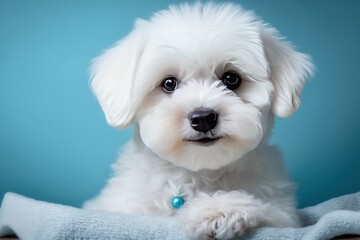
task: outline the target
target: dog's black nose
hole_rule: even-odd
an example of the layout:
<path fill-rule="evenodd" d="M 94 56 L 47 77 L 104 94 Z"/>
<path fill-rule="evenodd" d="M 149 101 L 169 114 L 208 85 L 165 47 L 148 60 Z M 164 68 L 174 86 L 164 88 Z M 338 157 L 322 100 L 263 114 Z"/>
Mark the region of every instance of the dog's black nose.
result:
<path fill-rule="evenodd" d="M 191 127 L 196 131 L 205 133 L 215 128 L 218 119 L 218 115 L 214 110 L 204 109 L 199 109 L 201 110 L 196 110 L 190 113 L 189 115 L 189 119 Z"/>

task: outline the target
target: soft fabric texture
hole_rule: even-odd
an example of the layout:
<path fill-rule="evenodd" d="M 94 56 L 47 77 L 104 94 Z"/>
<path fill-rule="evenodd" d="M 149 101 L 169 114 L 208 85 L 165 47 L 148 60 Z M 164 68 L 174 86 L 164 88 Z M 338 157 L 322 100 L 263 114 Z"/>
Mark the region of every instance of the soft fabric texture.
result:
<path fill-rule="evenodd" d="M 174 218 L 141 216 L 123 214 L 100 211 L 88 211 L 71 207 L 31 199 L 12 193 L 6 193 L 0 211 L 0 236 L 16 234 L 21 239 L 29 240 L 34 239 L 148 239 L 188 239 L 180 224 Z M 248 240 L 252 239 L 281 240 L 295 239 L 314 240 L 326 240 L 345 234 L 360 234 L 360 192 L 333 199 L 312 207 L 298 210 L 303 224 L 303 228 L 259 228 L 249 232 L 242 239 Z"/>

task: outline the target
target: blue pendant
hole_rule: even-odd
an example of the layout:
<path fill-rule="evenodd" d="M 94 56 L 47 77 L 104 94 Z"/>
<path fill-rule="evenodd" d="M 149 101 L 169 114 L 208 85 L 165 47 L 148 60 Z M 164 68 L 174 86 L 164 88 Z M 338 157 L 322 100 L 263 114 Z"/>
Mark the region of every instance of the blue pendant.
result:
<path fill-rule="evenodd" d="M 172 198 L 172 202 L 171 202 L 173 207 L 177 208 L 178 210 L 185 202 L 185 201 L 182 197 L 178 196 L 176 196 Z"/>

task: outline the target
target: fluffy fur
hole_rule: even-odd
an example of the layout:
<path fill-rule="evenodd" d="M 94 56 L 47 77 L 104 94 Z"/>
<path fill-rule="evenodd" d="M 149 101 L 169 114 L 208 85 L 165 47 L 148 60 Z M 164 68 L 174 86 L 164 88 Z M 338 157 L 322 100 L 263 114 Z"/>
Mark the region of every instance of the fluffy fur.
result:
<path fill-rule="evenodd" d="M 198 3 L 173 6 L 166 10 L 156 13 L 149 21 L 137 20 L 134 30 L 126 37 L 95 60 L 91 69 L 91 86 L 103 109 L 108 123 L 112 126 L 120 129 L 135 123 L 134 137 L 124 148 L 120 158 L 113 166 L 114 174 L 99 196 L 85 204 L 86 209 L 98 209 L 128 213 L 175 216 L 182 220 L 190 235 L 199 238 L 215 237 L 222 240 L 241 235 L 248 229 L 259 226 L 293 227 L 297 225 L 293 188 L 284 170 L 281 154 L 277 147 L 268 145 L 268 140 L 273 124 L 274 115 L 287 118 L 299 107 L 301 92 L 306 79 L 312 72 L 313 66 L 308 56 L 295 51 L 291 45 L 279 36 L 276 30 L 264 23 L 251 12 L 233 4 Z M 213 109 L 218 113 L 218 122 L 214 129 L 205 133 L 196 131 L 189 125 L 188 113 L 200 108 Z M 235 72 L 241 76 L 242 82 L 239 88 L 233 91 L 227 88 L 220 79 L 224 72 Z M 171 75 L 180 81 L 178 87 L 172 94 L 164 92 L 161 86 L 162 81 Z M 178 210 L 172 207 L 171 200 L 173 196 L 182 196 L 187 203 Z M 214 144 L 199 144 L 189 140 L 220 137 Z"/>

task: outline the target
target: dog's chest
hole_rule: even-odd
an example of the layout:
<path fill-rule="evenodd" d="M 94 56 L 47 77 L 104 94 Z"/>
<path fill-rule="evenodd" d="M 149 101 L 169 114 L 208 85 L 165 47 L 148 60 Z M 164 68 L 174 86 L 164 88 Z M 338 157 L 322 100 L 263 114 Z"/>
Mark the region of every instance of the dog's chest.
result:
<path fill-rule="evenodd" d="M 142 195 L 141 201 L 146 201 L 146 209 L 143 211 L 150 211 L 155 214 L 161 214 L 170 215 L 175 214 L 177 210 L 172 203 L 174 197 L 180 197 L 184 199 L 185 203 L 190 201 L 200 193 L 203 193 L 211 195 L 215 192 L 220 191 L 228 191 L 237 190 L 242 187 L 240 178 L 236 176 L 236 172 L 228 172 L 224 170 L 213 172 L 200 171 L 200 172 L 194 172 L 179 170 L 180 171 L 174 170 L 164 174 L 156 174 L 156 169 L 153 169 L 142 176 L 142 183 L 138 185 L 138 192 L 137 196 Z M 131 200 L 136 202 L 136 199 Z"/>

